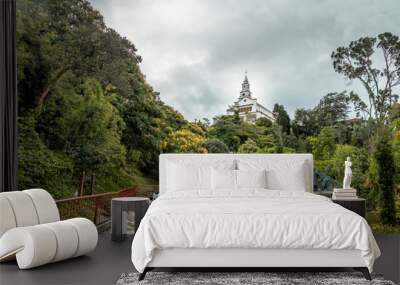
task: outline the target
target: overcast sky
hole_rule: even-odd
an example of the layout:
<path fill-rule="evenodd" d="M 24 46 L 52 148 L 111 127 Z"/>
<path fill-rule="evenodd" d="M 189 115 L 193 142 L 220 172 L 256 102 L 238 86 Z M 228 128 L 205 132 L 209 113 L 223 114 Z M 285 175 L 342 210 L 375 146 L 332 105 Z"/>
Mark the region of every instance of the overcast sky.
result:
<path fill-rule="evenodd" d="M 181 112 L 190 120 L 206 117 L 210 119 L 217 115 L 225 113 L 227 106 L 237 100 L 246 69 L 247 71 L 251 90 L 260 103 L 271 109 L 274 103 L 283 104 L 292 116 L 296 108 L 310 108 L 316 105 L 322 96 L 332 91 L 355 90 L 363 96 L 364 92 L 358 83 L 347 81 L 333 70 L 330 55 L 335 48 L 363 36 L 373 36 L 386 31 L 400 35 L 400 0 L 263 0 L 241 1 L 219 0 L 90 0 L 94 7 L 103 14 L 106 24 L 134 43 L 143 59 L 141 68 L 147 79 L 156 91 L 161 92 L 161 99 Z"/>

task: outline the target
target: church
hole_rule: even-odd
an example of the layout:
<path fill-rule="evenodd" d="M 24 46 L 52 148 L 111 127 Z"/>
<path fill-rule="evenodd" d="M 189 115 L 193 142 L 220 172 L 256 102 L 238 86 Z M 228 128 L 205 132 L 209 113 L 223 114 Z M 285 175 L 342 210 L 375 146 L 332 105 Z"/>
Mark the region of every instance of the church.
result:
<path fill-rule="evenodd" d="M 257 119 L 262 118 L 266 118 L 274 122 L 275 120 L 274 114 L 268 109 L 259 103 L 257 102 L 257 98 L 253 98 L 250 89 L 250 85 L 247 76 L 247 72 L 246 72 L 238 100 L 234 104 L 229 106 L 227 110 L 227 115 L 233 115 L 237 110 L 239 116 L 242 120 L 247 122 L 254 123 Z"/>

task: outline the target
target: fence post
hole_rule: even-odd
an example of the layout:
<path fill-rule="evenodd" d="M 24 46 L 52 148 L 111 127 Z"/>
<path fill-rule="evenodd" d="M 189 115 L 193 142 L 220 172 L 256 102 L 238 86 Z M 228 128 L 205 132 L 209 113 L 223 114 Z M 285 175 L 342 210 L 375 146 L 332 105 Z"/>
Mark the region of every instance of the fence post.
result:
<path fill-rule="evenodd" d="M 94 201 L 95 205 L 95 209 L 94 213 L 93 222 L 97 225 L 98 209 L 98 201 L 102 199 L 103 198 L 95 198 Z"/>
<path fill-rule="evenodd" d="M 80 187 L 79 196 L 83 196 L 84 192 L 84 188 L 85 176 L 85 171 L 83 171 L 80 179 Z"/>
<path fill-rule="evenodd" d="M 93 195 L 95 183 L 95 175 L 96 174 L 92 173 L 91 178 L 91 185 L 90 187 L 91 191 L 90 195 Z"/>

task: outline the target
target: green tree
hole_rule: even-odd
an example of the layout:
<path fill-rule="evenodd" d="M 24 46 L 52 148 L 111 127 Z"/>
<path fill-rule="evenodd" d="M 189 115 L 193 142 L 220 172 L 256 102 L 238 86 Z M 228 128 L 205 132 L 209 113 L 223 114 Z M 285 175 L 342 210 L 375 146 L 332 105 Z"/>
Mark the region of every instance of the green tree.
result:
<path fill-rule="evenodd" d="M 267 135 L 261 135 L 257 136 L 256 140 L 255 141 L 258 147 L 262 148 L 262 149 L 274 147 L 276 144 L 276 138 L 272 135 L 274 134 L 269 134 Z"/>
<path fill-rule="evenodd" d="M 106 27 L 102 15 L 92 7 L 89 1 L 85 0 L 65 0 L 57 1 L 45 0 L 34 4 L 37 5 L 42 5 L 44 10 L 47 14 L 51 36 L 51 50 L 49 75 L 45 80 L 44 88 L 36 97 L 36 103 L 40 108 L 46 99 L 51 93 L 52 89 L 57 83 L 66 73 L 71 72 L 78 76 L 97 76 L 99 81 L 108 80 L 104 75 L 114 73 L 120 76 L 113 80 L 119 91 L 122 89 L 119 82 L 126 81 L 126 72 L 119 74 L 117 73 L 121 64 L 128 70 L 129 64 L 140 63 L 141 57 L 136 55 L 136 49 L 134 45 L 127 40 L 122 38 L 114 31 Z"/>
<path fill-rule="evenodd" d="M 19 114 L 23 116 L 25 111 L 29 112 L 29 109 L 35 106 L 36 98 L 40 95 L 40 91 L 44 90 L 48 76 L 50 76 L 52 47 L 51 42 L 51 31 L 49 26 L 47 14 L 42 5 L 36 5 L 35 1 L 22 0 L 17 2 L 17 19 L 16 38 L 17 42 L 16 46 L 18 55 L 17 59 L 18 87 Z"/>
<path fill-rule="evenodd" d="M 256 153 L 260 150 L 256 143 L 251 139 L 248 139 L 246 142 L 239 147 L 239 153 Z"/>
<path fill-rule="evenodd" d="M 74 165 L 73 160 L 64 154 L 57 153 L 51 150 L 43 143 L 35 129 L 36 124 L 35 113 L 26 113 L 24 117 L 19 117 L 18 132 L 19 130 L 18 145 L 18 158 L 19 162 L 18 175 L 18 188 L 22 190 L 29 188 L 43 188 L 50 192 L 56 198 L 61 198 L 67 196 L 72 196 L 74 193 L 74 183 L 73 179 Z"/>
<path fill-rule="evenodd" d="M 377 183 L 380 191 L 381 197 L 381 203 L 382 207 L 381 214 L 381 219 L 383 224 L 396 224 L 396 209 L 394 201 L 394 180 L 395 166 L 392 148 L 387 130 L 383 130 L 381 134 L 377 138 L 377 139 L 373 156 L 377 163 Z"/>
<path fill-rule="evenodd" d="M 100 84 L 95 80 L 88 80 L 84 83 L 83 94 L 83 98 L 75 112 L 75 117 L 72 123 L 76 126 L 70 136 L 70 146 L 65 150 L 76 160 L 78 169 L 94 171 L 98 171 L 108 167 L 123 168 L 125 164 L 125 158 L 126 152 L 125 148 L 121 143 L 121 137 L 125 124 L 118 111 L 103 94 Z"/>
<path fill-rule="evenodd" d="M 393 137 L 392 141 L 392 145 L 393 153 L 395 164 L 395 183 L 397 188 L 396 191 L 399 192 L 400 188 L 400 117 L 395 119 L 394 119 L 391 124 L 392 136 Z"/>
<path fill-rule="evenodd" d="M 209 130 L 210 137 L 216 137 L 227 145 L 230 151 L 236 152 L 241 144 L 240 133 L 240 127 L 241 121 L 234 115 L 224 115 L 215 118 L 215 122 Z"/>
<path fill-rule="evenodd" d="M 295 135 L 299 137 L 303 137 L 315 135 L 319 133 L 320 127 L 318 124 L 318 120 L 314 111 L 312 110 L 308 110 L 301 108 L 303 109 L 297 109 L 295 112 L 294 121 L 293 119 L 292 125 L 293 131 Z"/>
<path fill-rule="evenodd" d="M 194 133 L 188 129 L 181 129 L 173 132 L 162 142 L 162 147 L 165 152 L 189 153 L 207 153 L 207 149 L 204 147 L 205 139 L 204 137 L 198 134 Z"/>
<path fill-rule="evenodd" d="M 326 160 L 331 159 L 334 153 L 336 148 L 336 144 L 335 140 L 336 138 L 336 134 L 335 129 L 331 128 L 323 128 L 318 136 L 308 137 L 307 139 L 310 144 L 311 144 L 312 148 L 312 152 L 316 160 Z"/>
<path fill-rule="evenodd" d="M 287 147 L 296 150 L 300 150 L 301 146 L 301 139 L 297 138 L 292 131 L 291 133 L 287 134 L 284 133 L 282 137 L 282 143 L 284 147 Z"/>
<path fill-rule="evenodd" d="M 371 143 L 371 139 L 375 131 L 376 127 L 376 123 L 373 119 L 369 119 L 367 120 L 362 122 L 362 123 L 354 125 L 351 132 L 351 137 L 350 141 L 352 145 L 359 147 L 368 148 Z"/>
<path fill-rule="evenodd" d="M 390 33 L 383 33 L 375 37 L 364 37 L 350 43 L 349 47 L 339 47 L 331 55 L 335 71 L 351 80 L 356 79 L 360 81 L 365 88 L 368 95 L 370 108 L 368 112 L 370 116 L 374 116 L 379 122 L 384 123 L 388 115 L 388 111 L 393 102 L 399 97 L 393 93 L 393 89 L 400 84 L 400 42 L 398 37 Z M 372 64 L 377 61 L 372 59 L 376 54 L 379 49 L 383 57 L 384 67 L 380 69 Z"/>
<path fill-rule="evenodd" d="M 399 103 L 395 102 L 397 103 L 392 104 L 389 111 L 389 120 L 390 122 L 394 122 L 396 119 L 400 119 L 400 103 Z"/>
<path fill-rule="evenodd" d="M 45 76 L 37 77 L 39 90 L 38 88 L 34 94 L 34 104 L 41 108 L 44 102 L 51 93 L 52 89 L 63 76 L 68 72 L 72 71 L 78 75 L 82 75 L 90 73 L 98 69 L 101 64 L 100 49 L 101 39 L 105 25 L 102 17 L 100 13 L 92 8 L 89 2 L 85 0 L 59 1 L 44 0 L 42 1 L 29 1 L 19 1 L 19 11 L 23 11 L 23 17 L 31 17 L 32 9 L 40 16 L 32 16 L 36 18 L 41 17 L 41 22 L 47 24 L 42 24 L 38 41 L 40 44 L 33 48 L 38 48 L 44 45 L 46 46 L 46 52 L 41 54 L 43 57 L 46 70 L 41 69 L 39 73 L 47 75 Z M 20 37 L 19 40 L 24 41 L 25 37 Z M 30 31 L 32 27 L 28 27 Z"/>
<path fill-rule="evenodd" d="M 257 119 L 255 124 L 258 126 L 263 127 L 268 129 L 268 128 L 272 127 L 272 123 L 271 120 L 268 119 L 264 117 L 262 117 Z"/>
<path fill-rule="evenodd" d="M 365 109 L 366 107 L 364 102 L 362 102 L 358 95 L 353 92 L 349 94 L 345 91 L 338 93 L 337 92 L 329 93 L 322 98 L 318 104 L 313 110 L 316 114 L 317 119 L 318 123 L 321 127 L 326 127 L 333 126 L 340 122 L 345 121 L 348 117 L 350 111 L 354 111 L 359 112 L 361 108 Z M 353 108 L 350 106 L 353 105 Z"/>
<path fill-rule="evenodd" d="M 204 137 L 206 136 L 207 128 L 201 121 L 196 121 L 194 122 L 190 122 L 185 125 L 185 128 L 196 134 L 200 135 L 200 136 Z"/>
<path fill-rule="evenodd" d="M 228 153 L 229 151 L 228 147 L 221 141 L 217 139 L 213 138 L 212 139 L 208 139 L 203 145 L 203 147 L 207 149 L 208 153 Z"/>
<path fill-rule="evenodd" d="M 57 89 L 54 90 L 55 95 L 49 99 L 46 110 L 39 115 L 37 128 L 42 136 L 52 147 L 52 149 L 65 154 L 69 157 L 73 159 L 75 166 L 74 168 L 77 174 L 84 171 L 89 172 L 94 172 L 100 174 L 110 174 L 111 169 L 124 169 L 126 152 L 125 148 L 121 143 L 121 137 L 125 124 L 116 108 L 110 103 L 110 99 L 104 96 L 101 86 L 96 80 L 91 79 L 85 81 L 82 87 L 81 94 L 75 94 L 71 89 L 68 97 L 63 94 L 59 94 Z M 68 89 L 63 85 L 62 92 Z"/>
<path fill-rule="evenodd" d="M 82 171 L 93 171 L 104 176 L 109 176 L 108 180 L 126 181 L 125 185 L 130 183 L 133 169 L 128 176 L 124 166 L 126 160 L 142 165 L 157 164 L 157 158 L 160 151 L 159 140 L 143 151 L 133 147 L 125 137 L 135 135 L 127 133 L 124 122 L 121 118 L 122 112 L 133 103 L 137 106 L 148 106 L 148 108 L 135 108 L 139 116 L 148 118 L 149 122 L 165 131 L 160 133 L 165 136 L 169 127 L 173 128 L 183 120 L 167 106 L 155 99 L 154 92 L 146 83 L 137 63 L 141 61 L 133 45 L 114 31 L 105 27 L 99 14 L 85 1 L 39 1 L 20 0 L 18 4 L 17 21 L 19 91 L 20 115 L 31 112 L 37 105 L 41 105 L 40 112 L 35 112 L 36 129 L 40 138 L 48 148 L 58 154 L 64 154 L 73 160 L 74 168 L 73 185 L 78 180 L 76 176 Z M 85 87 L 88 78 L 94 78 L 104 87 L 104 95 L 98 97 L 86 94 Z M 142 148 L 147 138 L 142 135 L 136 143 Z M 104 122 L 105 132 L 93 136 L 97 128 L 101 131 Z M 104 187 L 107 191 L 116 190 L 117 183 L 111 187 Z M 46 92 L 44 100 L 38 100 L 38 96 Z M 126 146 L 120 145 L 121 134 Z M 98 176 L 96 185 L 100 184 L 102 178 Z M 103 117 L 103 121 L 96 117 L 97 113 Z M 111 131 L 117 132 L 106 138 Z M 80 120 L 86 120 L 82 125 Z M 68 56 L 62 57 L 63 52 Z M 128 152 L 123 151 L 128 147 Z M 88 37 L 83 36 L 87 32 Z"/>
<path fill-rule="evenodd" d="M 273 110 L 274 116 L 275 114 L 276 123 L 281 126 L 282 130 L 285 134 L 290 134 L 291 127 L 290 122 L 290 118 L 283 105 L 275 104 Z"/>

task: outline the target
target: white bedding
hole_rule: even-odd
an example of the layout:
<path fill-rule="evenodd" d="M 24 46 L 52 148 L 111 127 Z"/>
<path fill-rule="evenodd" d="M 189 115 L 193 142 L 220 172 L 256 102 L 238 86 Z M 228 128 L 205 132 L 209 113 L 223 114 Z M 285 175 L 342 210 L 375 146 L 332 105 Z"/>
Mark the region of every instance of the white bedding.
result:
<path fill-rule="evenodd" d="M 165 193 L 153 202 L 142 221 L 134 238 L 132 246 L 132 261 L 136 269 L 141 273 L 152 258 L 155 249 L 176 248 L 255 248 L 326 249 L 359 249 L 368 269 L 372 271 L 374 260 L 380 256 L 380 252 L 369 226 L 362 217 L 332 202 L 327 198 L 307 192 L 257 189 L 248 189 L 237 191 L 220 191 L 212 193 L 190 191 Z"/>

